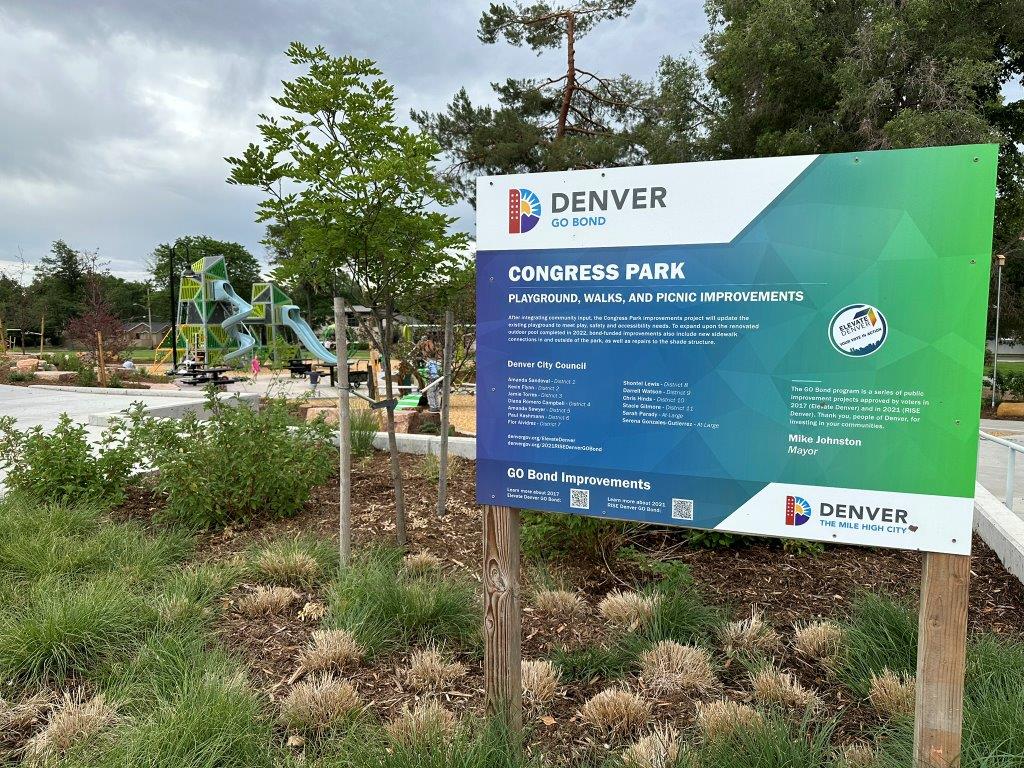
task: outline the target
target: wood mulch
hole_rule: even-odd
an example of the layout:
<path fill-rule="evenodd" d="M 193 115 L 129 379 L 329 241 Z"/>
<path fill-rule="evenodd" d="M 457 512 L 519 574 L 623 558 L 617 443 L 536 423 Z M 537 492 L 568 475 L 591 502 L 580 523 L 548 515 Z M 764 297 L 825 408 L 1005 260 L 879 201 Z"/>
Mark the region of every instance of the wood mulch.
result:
<path fill-rule="evenodd" d="M 725 607 L 731 618 L 741 618 L 756 606 L 784 637 L 784 650 L 775 657 L 778 665 L 818 691 L 830 713 L 846 708 L 837 739 L 849 742 L 880 724 L 877 715 L 816 663 L 799 658 L 791 648 L 794 622 L 820 618 L 844 619 L 855 597 L 863 591 L 878 592 L 916 603 L 922 557 L 919 553 L 834 545 L 814 557 L 786 553 L 779 544 L 765 539 L 727 549 L 700 549 L 687 545 L 681 531 L 647 528 L 632 535 L 628 545 L 657 559 L 684 561 L 692 571 L 698 590 L 710 602 Z M 653 578 L 631 559 L 618 559 L 609 551 L 603 557 L 579 553 L 547 563 L 547 571 L 579 592 L 587 608 L 573 618 L 545 617 L 530 607 L 532 563 L 524 558 L 523 659 L 543 658 L 557 648 L 580 649 L 611 640 L 615 633 L 602 620 L 595 606 L 610 589 L 647 583 Z M 436 516 L 436 485 L 422 472 L 422 457 L 402 456 L 408 514 L 409 552 L 427 550 L 442 559 L 444 571 L 480 583 L 481 516 L 475 501 L 475 463 L 455 459 L 447 515 Z M 248 662 L 252 681 L 275 701 L 287 694 L 299 652 L 320 624 L 299 617 L 299 609 L 307 603 L 327 604 L 327 597 L 317 590 L 305 591 L 293 610 L 283 615 L 252 620 L 234 610 L 238 598 L 255 586 L 247 582 L 229 594 L 217 628 L 223 642 Z M 301 534 L 337 539 L 338 492 L 336 481 L 317 488 L 297 516 L 201 536 L 198 557 L 204 560 L 229 559 L 260 543 Z M 1024 586 L 1004 570 L 993 552 L 975 537 L 970 590 L 970 631 L 991 633 L 1024 641 Z M 567 685 L 552 705 L 528 715 L 531 749 L 561 759 L 603 754 L 609 747 L 580 720 L 579 709 L 588 697 L 609 685 L 609 681 L 597 679 Z M 393 495 L 385 453 L 353 464 L 353 548 L 394 542 Z M 347 675 L 376 714 L 385 720 L 419 697 L 405 686 L 402 673 L 409 660 L 405 652 L 380 656 Z M 478 649 L 460 652 L 457 657 L 469 668 L 466 676 L 438 697 L 454 712 L 483 712 L 482 664 Z M 658 696 L 652 721 L 670 721 L 683 729 L 693 721 L 694 703 L 686 696 Z M 726 664 L 721 676 L 724 693 L 737 700 L 751 700 L 745 669 Z M 123 505 L 118 516 L 143 518 L 160 504 L 155 496 L 136 496 Z M 643 688 L 634 674 L 625 679 L 633 688 Z"/>

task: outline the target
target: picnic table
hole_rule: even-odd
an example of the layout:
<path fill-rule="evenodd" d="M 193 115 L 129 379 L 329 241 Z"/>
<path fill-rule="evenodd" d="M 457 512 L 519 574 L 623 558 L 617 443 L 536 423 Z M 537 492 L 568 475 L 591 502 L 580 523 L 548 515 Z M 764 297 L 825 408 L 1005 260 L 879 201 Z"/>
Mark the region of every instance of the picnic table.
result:
<path fill-rule="evenodd" d="M 238 381 L 238 379 L 224 376 L 231 368 L 225 367 L 206 367 L 196 366 L 185 370 L 174 372 L 184 385 L 195 386 L 213 384 L 219 388 Z"/>

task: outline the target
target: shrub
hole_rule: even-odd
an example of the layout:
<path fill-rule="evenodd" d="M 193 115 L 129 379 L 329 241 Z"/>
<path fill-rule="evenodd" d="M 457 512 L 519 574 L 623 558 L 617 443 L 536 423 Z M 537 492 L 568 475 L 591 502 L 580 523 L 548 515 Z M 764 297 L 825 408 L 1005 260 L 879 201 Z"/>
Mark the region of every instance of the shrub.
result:
<path fill-rule="evenodd" d="M 618 550 L 630 532 L 639 528 L 638 524 L 565 514 L 540 513 L 527 511 L 522 514 L 521 544 L 524 554 L 530 557 L 543 558 L 567 554 L 596 557 L 604 550 Z"/>
<path fill-rule="evenodd" d="M 38 426 L 19 431 L 12 416 L 0 416 L 0 469 L 7 469 L 6 485 L 12 490 L 26 493 L 48 501 L 89 500 L 115 503 L 121 499 L 136 460 L 133 450 L 126 444 L 120 425 L 115 425 L 103 431 L 96 451 L 90 444 L 85 426 L 74 423 L 67 414 L 61 414 L 55 428 L 47 434 Z"/>
<path fill-rule="evenodd" d="M 419 577 L 403 572 L 402 552 L 391 549 L 373 549 L 359 554 L 349 567 L 342 569 L 337 580 L 330 589 L 331 620 L 335 625 L 350 630 L 369 655 L 414 644 L 434 643 L 458 647 L 479 640 L 480 609 L 473 584 L 454 575 L 441 580 L 430 575 Z"/>
<path fill-rule="evenodd" d="M 77 386 L 89 387 L 96 386 L 97 382 L 97 375 L 94 368 L 89 365 L 82 365 L 77 372 Z"/>
<path fill-rule="evenodd" d="M 365 458 L 371 456 L 374 450 L 373 441 L 379 426 L 378 418 L 376 412 L 367 409 L 351 410 L 350 417 L 350 439 L 352 456 L 359 458 Z"/>
<path fill-rule="evenodd" d="M 181 421 L 163 421 L 146 417 L 139 407 L 129 413 L 131 441 L 148 464 L 159 470 L 156 488 L 168 496 L 163 517 L 197 527 L 210 528 L 258 517 L 288 517 L 299 510 L 314 486 L 326 481 L 333 470 L 335 454 L 329 444 L 329 427 L 318 421 L 294 425 L 285 404 L 276 400 L 257 412 L 243 404 L 222 402 L 211 392 L 206 403 L 211 418 L 201 422 L 195 414 L 187 414 Z"/>

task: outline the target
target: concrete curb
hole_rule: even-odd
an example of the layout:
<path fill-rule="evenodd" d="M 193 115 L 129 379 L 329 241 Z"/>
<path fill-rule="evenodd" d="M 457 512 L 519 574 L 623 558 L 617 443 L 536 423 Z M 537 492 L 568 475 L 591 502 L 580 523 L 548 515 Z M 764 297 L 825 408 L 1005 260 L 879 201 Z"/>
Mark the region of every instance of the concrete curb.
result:
<path fill-rule="evenodd" d="M 170 418 L 179 419 L 187 413 L 192 412 L 197 413 L 200 419 L 204 419 L 208 417 L 205 400 L 196 399 L 189 402 L 146 407 L 145 411 L 148 416 L 159 418 Z M 251 408 L 258 408 L 260 396 L 256 393 L 220 393 L 219 400 L 228 401 L 236 398 Z M 124 410 L 91 414 L 88 418 L 88 425 L 104 427 L 108 425 L 111 419 L 124 417 Z"/>
<path fill-rule="evenodd" d="M 1008 572 L 1024 583 L 1024 519 L 1020 518 L 980 484 L 976 484 L 975 503 L 974 529 L 988 545 L 993 549 Z"/>
<path fill-rule="evenodd" d="M 430 453 L 437 455 L 440 449 L 440 437 L 436 435 L 397 433 L 396 437 L 399 451 L 405 453 L 423 455 Z M 476 460 L 476 437 L 449 437 L 448 446 L 449 455 Z M 388 451 L 388 437 L 387 432 L 376 432 L 373 443 L 374 447 L 384 451 Z"/>
<path fill-rule="evenodd" d="M 152 397 L 163 397 L 203 399 L 205 395 L 203 390 L 132 389 L 122 388 L 81 387 L 66 385 L 47 385 L 31 384 L 31 388 L 38 389 L 89 394 L 112 395 L 135 397 L 139 396 Z"/>

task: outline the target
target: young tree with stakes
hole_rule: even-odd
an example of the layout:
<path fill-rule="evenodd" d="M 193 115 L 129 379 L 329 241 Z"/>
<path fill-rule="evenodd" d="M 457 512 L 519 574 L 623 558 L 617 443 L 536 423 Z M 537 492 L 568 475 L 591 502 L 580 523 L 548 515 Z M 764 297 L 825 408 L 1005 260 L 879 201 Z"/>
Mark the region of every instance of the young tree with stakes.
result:
<path fill-rule="evenodd" d="M 448 232 L 454 219 L 436 209 L 455 201 L 450 187 L 436 176 L 432 167 L 439 148 L 431 138 L 395 124 L 395 91 L 372 61 L 349 56 L 333 57 L 323 48 L 293 43 L 286 52 L 292 64 L 305 70 L 301 76 L 283 83 L 283 93 L 273 99 L 283 114 L 278 118 L 260 114 L 261 144 L 250 144 L 241 157 L 226 158 L 232 167 L 229 182 L 257 187 L 267 195 L 258 208 L 258 220 L 286 228 L 290 247 L 282 257 L 281 270 L 323 287 L 343 286 L 349 297 L 370 308 L 368 317 L 359 319 L 381 356 L 385 379 L 387 428 L 396 506 L 396 526 L 399 545 L 406 544 L 405 509 L 394 418 L 396 387 L 391 367 L 397 312 L 402 299 L 423 284 L 434 282 L 458 261 L 454 253 L 465 245 L 465 236 Z"/>

